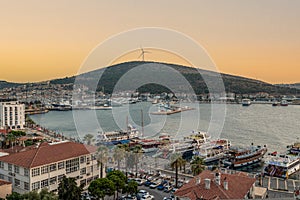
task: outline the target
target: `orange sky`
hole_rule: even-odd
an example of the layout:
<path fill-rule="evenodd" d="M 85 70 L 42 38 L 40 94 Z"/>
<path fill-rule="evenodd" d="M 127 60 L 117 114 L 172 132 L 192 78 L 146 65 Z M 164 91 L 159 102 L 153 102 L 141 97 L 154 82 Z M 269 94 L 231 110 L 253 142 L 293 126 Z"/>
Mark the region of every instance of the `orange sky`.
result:
<path fill-rule="evenodd" d="M 199 0 L 182 1 L 178 0 L 168 0 L 164 1 L 154 0 L 150 1 L 132 0 L 119 1 L 115 0 L 91 0 L 87 1 L 75 0 L 52 0 L 46 1 L 29 0 L 25 1 L 9 0 L 0 0 L 0 63 L 1 69 L 0 80 L 23 82 L 38 81 L 74 75 L 79 70 L 80 66 L 91 50 L 109 37 L 120 32 L 140 27 L 162 27 L 176 30 L 189 36 L 195 40 L 207 50 L 221 72 L 255 78 L 273 83 L 287 83 L 300 82 L 300 64 L 299 60 L 300 50 L 300 0 L 294 0 L 212 0 L 203 1 Z M 147 60 L 174 62 L 183 62 L 178 58 L 155 50 L 151 55 L 146 55 Z M 135 60 L 135 54 L 127 57 Z"/>

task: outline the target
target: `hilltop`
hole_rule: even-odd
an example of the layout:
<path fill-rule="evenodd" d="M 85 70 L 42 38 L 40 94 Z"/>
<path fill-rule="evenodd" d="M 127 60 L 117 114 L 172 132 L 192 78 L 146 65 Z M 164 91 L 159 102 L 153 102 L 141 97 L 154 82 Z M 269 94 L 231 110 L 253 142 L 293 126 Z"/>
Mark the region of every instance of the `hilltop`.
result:
<path fill-rule="evenodd" d="M 50 84 L 72 84 L 76 78 L 82 83 L 88 86 L 93 82 L 99 78 L 99 74 L 103 72 L 101 79 L 99 80 L 97 90 L 102 90 L 104 87 L 106 93 L 112 93 L 114 87 L 117 82 L 124 74 L 138 65 L 143 64 L 149 64 L 154 66 L 158 64 L 163 64 L 173 68 L 179 72 L 188 80 L 195 91 L 196 94 L 200 94 L 207 93 L 208 91 L 207 87 L 201 75 L 199 74 L 204 74 L 209 79 L 219 74 L 215 72 L 199 69 L 194 68 L 180 65 L 173 64 L 152 62 L 132 61 L 133 62 L 127 62 L 114 65 L 104 68 L 82 74 L 81 75 L 51 80 L 50 79 Z M 252 94 L 262 92 L 273 94 L 284 95 L 300 93 L 300 90 L 295 88 L 283 87 L 280 85 L 274 85 L 261 81 L 243 77 L 226 74 L 222 73 L 221 75 L 227 92 L 232 92 L 238 94 Z M 168 88 L 155 84 L 149 84 L 145 85 L 138 89 L 141 92 L 149 92 L 154 93 L 169 92 Z M 16 83 L 0 82 L 0 88 L 11 87 L 21 85 Z M 160 74 L 167 73 L 159 70 L 157 68 L 153 67 L 153 73 Z M 174 80 L 173 84 L 178 88 L 182 88 L 182 85 Z M 172 82 L 172 77 L 169 77 L 171 84 Z M 166 77 L 169 74 L 165 74 Z"/>

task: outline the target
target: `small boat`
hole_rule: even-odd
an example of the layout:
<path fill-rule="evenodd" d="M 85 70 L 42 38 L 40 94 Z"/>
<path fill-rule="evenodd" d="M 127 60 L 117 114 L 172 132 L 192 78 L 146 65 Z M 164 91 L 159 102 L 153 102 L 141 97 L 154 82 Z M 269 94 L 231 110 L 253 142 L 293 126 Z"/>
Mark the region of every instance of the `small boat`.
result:
<path fill-rule="evenodd" d="M 240 147 L 230 147 L 228 154 L 228 159 L 225 159 L 223 162 L 224 165 L 229 167 L 232 168 L 238 168 L 243 167 L 254 164 L 260 162 L 267 151 L 267 148 L 265 144 L 262 148 L 262 146 L 253 146 L 253 144 L 249 147 L 244 148 Z"/>
<path fill-rule="evenodd" d="M 242 99 L 242 106 L 250 106 L 251 104 L 251 100 L 249 99 Z"/>
<path fill-rule="evenodd" d="M 273 107 L 278 106 L 280 105 L 280 102 L 276 101 L 272 101 L 272 106 L 275 106 Z"/>
<path fill-rule="evenodd" d="M 298 142 L 300 141 L 296 142 L 292 145 L 286 147 L 289 148 L 287 153 L 292 155 L 296 155 L 300 157 L 300 142 Z"/>
<path fill-rule="evenodd" d="M 273 155 L 271 154 L 269 158 L 265 161 L 264 174 L 269 176 L 273 176 L 287 179 L 289 176 L 299 171 L 300 167 L 300 160 L 298 157 L 289 155 L 277 155 L 279 154 Z"/>
<path fill-rule="evenodd" d="M 281 106 L 288 106 L 288 102 L 286 100 L 282 100 L 280 103 Z"/>

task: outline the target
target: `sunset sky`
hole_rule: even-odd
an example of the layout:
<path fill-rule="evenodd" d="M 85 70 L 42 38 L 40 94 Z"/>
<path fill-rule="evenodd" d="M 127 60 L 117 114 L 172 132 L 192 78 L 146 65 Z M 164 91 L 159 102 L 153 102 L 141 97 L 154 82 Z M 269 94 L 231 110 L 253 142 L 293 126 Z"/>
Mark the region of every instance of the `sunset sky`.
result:
<path fill-rule="evenodd" d="M 0 80 L 19 82 L 39 81 L 75 75 L 88 54 L 99 44 L 113 35 L 135 28 L 146 27 L 158 27 L 172 29 L 189 36 L 205 48 L 216 64 L 220 72 L 254 78 L 273 83 L 289 83 L 300 82 L 300 0 L 209 0 L 205 1 L 197 0 L 184 1 L 176 0 L 153 0 L 149 1 L 143 0 L 91 0 L 87 1 L 79 0 L 28 0 L 24 1 L 12 0 L 0 0 L 0 63 L 1 69 Z M 161 51 L 151 50 L 151 54 L 145 56 L 146 60 L 169 62 L 184 64 L 180 57 Z M 115 62 L 130 60 L 137 60 L 140 51 L 127 50 L 132 52 L 128 55 L 121 55 Z M 191 51 L 190 54 L 196 53 Z"/>

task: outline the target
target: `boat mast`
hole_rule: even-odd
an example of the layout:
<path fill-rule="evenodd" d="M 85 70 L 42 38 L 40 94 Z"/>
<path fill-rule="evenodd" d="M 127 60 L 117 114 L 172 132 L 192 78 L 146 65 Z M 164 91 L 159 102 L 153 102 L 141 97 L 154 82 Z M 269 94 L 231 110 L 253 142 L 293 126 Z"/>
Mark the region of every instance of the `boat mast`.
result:
<path fill-rule="evenodd" d="M 142 139 L 144 136 L 144 120 L 143 115 L 143 111 L 141 108 L 141 122 L 142 132 L 141 136 L 142 134 Z"/>

